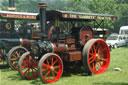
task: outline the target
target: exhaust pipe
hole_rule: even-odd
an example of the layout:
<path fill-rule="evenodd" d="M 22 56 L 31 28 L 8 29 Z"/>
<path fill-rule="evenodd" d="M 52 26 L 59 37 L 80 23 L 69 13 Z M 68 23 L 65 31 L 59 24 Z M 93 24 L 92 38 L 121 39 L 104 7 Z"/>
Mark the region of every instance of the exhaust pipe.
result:
<path fill-rule="evenodd" d="M 39 3 L 38 6 L 40 10 L 38 11 L 40 11 L 39 16 L 41 28 L 42 37 L 42 41 L 46 41 L 47 39 L 46 26 L 46 11 L 47 5 L 44 3 Z"/>

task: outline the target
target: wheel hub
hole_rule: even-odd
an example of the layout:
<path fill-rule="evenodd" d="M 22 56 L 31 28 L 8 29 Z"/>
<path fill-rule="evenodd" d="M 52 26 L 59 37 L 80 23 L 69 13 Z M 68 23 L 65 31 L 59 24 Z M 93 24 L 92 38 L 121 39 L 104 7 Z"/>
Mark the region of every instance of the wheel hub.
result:
<path fill-rule="evenodd" d="M 100 58 L 99 54 L 97 54 L 95 55 L 97 60 Z"/>
<path fill-rule="evenodd" d="M 55 70 L 53 66 L 51 66 L 50 69 L 52 71 L 54 71 Z"/>
<path fill-rule="evenodd" d="M 96 58 L 97 57 L 100 55 L 96 54 Z"/>

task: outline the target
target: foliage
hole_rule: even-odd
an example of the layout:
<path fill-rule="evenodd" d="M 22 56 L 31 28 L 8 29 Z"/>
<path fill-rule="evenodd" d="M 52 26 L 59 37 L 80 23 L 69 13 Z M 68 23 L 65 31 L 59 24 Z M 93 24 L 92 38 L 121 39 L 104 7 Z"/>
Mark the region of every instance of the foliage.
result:
<path fill-rule="evenodd" d="M 89 9 L 92 10 L 90 11 L 94 13 L 107 14 L 111 14 L 115 15 L 116 13 L 116 7 L 115 0 L 91 0 L 90 2 Z M 105 28 L 113 30 L 114 28 L 113 22 L 111 21 L 105 21 Z M 115 30 L 114 29 L 114 31 L 115 31 Z"/>
<path fill-rule="evenodd" d="M 16 11 L 21 12 L 38 12 L 37 9 L 38 11 L 37 7 L 37 3 L 38 4 L 37 0 L 15 0 L 15 3 Z M 8 0 L 3 0 L 2 3 L 1 9 L 4 10 L 8 10 L 8 6 L 9 6 Z"/>
<path fill-rule="evenodd" d="M 89 8 L 88 10 L 89 0 L 80 0 L 74 1 L 70 0 L 68 1 L 67 2 L 67 3 L 65 7 L 65 10 L 72 11 L 86 12 L 88 12 L 86 13 L 90 12 Z"/>
<path fill-rule="evenodd" d="M 127 12 L 128 6 L 128 1 L 126 0 L 91 0 L 91 2 L 89 6 L 89 8 L 91 11 L 92 12 L 101 13 L 108 14 L 112 14 L 117 16 L 118 18 L 118 20 L 117 21 L 113 23 L 114 22 L 106 22 L 107 28 L 111 28 L 109 29 L 113 32 L 118 32 L 120 27 L 126 25 L 128 25 L 128 21 L 127 23 L 128 19 L 128 10 Z"/>

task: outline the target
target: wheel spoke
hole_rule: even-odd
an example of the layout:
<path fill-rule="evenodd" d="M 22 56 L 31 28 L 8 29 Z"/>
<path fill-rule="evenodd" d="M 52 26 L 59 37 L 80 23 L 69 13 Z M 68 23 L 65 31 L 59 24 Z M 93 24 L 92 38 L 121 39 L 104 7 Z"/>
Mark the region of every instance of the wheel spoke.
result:
<path fill-rule="evenodd" d="M 98 41 L 97 44 L 96 49 L 97 51 L 100 46 L 100 43 Z"/>
<path fill-rule="evenodd" d="M 94 70 L 96 68 L 97 62 L 97 60 L 94 65 Z"/>
<path fill-rule="evenodd" d="M 17 61 L 13 61 L 12 64 L 17 64 L 18 62 Z"/>
<path fill-rule="evenodd" d="M 96 48 L 94 44 L 93 46 L 92 46 L 95 53 L 96 53 Z"/>
<path fill-rule="evenodd" d="M 93 53 L 89 53 L 89 55 L 94 56 L 94 54 Z"/>
<path fill-rule="evenodd" d="M 101 66 L 98 61 L 97 66 L 98 64 L 99 68 L 101 68 Z"/>
<path fill-rule="evenodd" d="M 24 76 L 30 69 L 29 67 L 24 73 Z"/>
<path fill-rule="evenodd" d="M 12 54 L 13 57 L 18 57 L 16 55 Z"/>
<path fill-rule="evenodd" d="M 20 56 L 18 52 L 16 50 L 17 57 L 19 57 Z"/>
<path fill-rule="evenodd" d="M 42 69 L 42 72 L 47 71 L 47 69 Z"/>
<path fill-rule="evenodd" d="M 50 71 L 48 71 L 44 77 L 47 77 L 49 75 Z"/>
<path fill-rule="evenodd" d="M 27 61 L 23 60 L 23 63 L 27 63 Z"/>
<path fill-rule="evenodd" d="M 53 65 L 53 58 L 52 56 L 51 65 Z"/>
<path fill-rule="evenodd" d="M 32 73 L 34 76 L 34 71 L 32 67 Z"/>
<path fill-rule="evenodd" d="M 96 59 L 93 59 L 89 61 L 89 64 L 93 63 L 95 60 Z"/>
<path fill-rule="evenodd" d="M 47 63 L 49 67 L 49 62 L 47 58 Z"/>
<path fill-rule="evenodd" d="M 52 71 L 57 74 L 59 73 L 56 71 Z"/>
<path fill-rule="evenodd" d="M 95 69 L 95 62 L 93 62 L 93 66 L 92 69 Z"/>
<path fill-rule="evenodd" d="M 54 69 L 60 68 L 60 65 L 56 66 L 54 66 Z"/>
<path fill-rule="evenodd" d="M 43 66 L 49 67 L 48 66 L 48 65 L 44 63 L 43 62 Z"/>
<path fill-rule="evenodd" d="M 11 58 L 11 61 L 17 61 L 17 58 Z"/>
<path fill-rule="evenodd" d="M 91 60 L 94 60 L 94 57 L 93 56 L 89 58 L 89 62 Z"/>
<path fill-rule="evenodd" d="M 52 66 L 55 65 L 56 61 L 57 63 L 57 58 L 53 63 Z"/>
<path fill-rule="evenodd" d="M 98 54 L 103 53 L 104 50 L 106 50 L 105 46 L 104 48 L 98 50 Z"/>
<path fill-rule="evenodd" d="M 99 57 L 101 58 L 105 57 L 104 56 L 103 52 L 102 55 L 100 52 Z"/>
<path fill-rule="evenodd" d="M 98 61 L 101 67 L 101 65 L 102 65 L 100 60 L 98 60 Z"/>
<path fill-rule="evenodd" d="M 55 75 L 54 72 L 52 72 L 53 80 L 55 79 Z"/>
<path fill-rule="evenodd" d="M 38 71 L 38 69 L 34 68 L 33 69 L 33 70 Z"/>
<path fill-rule="evenodd" d="M 99 60 L 106 61 L 107 63 L 107 59 L 99 58 Z"/>
<path fill-rule="evenodd" d="M 33 66 L 33 68 L 37 68 L 38 66 L 38 62 L 36 62 Z"/>
<path fill-rule="evenodd" d="M 25 52 L 22 50 L 20 51 L 19 52 L 19 56 L 20 56 Z"/>
<path fill-rule="evenodd" d="M 25 58 L 27 63 L 29 63 L 29 60 L 27 56 Z"/>
<path fill-rule="evenodd" d="M 28 73 L 27 76 L 31 75 L 29 74 L 30 68 L 27 73 Z"/>
<path fill-rule="evenodd" d="M 50 80 L 50 72 L 48 75 L 48 80 Z"/>
<path fill-rule="evenodd" d="M 91 47 L 90 52 L 91 53 L 93 53 L 91 54 L 95 53 Z"/>
<path fill-rule="evenodd" d="M 25 67 L 26 66 L 21 66 L 21 69 L 24 69 Z"/>

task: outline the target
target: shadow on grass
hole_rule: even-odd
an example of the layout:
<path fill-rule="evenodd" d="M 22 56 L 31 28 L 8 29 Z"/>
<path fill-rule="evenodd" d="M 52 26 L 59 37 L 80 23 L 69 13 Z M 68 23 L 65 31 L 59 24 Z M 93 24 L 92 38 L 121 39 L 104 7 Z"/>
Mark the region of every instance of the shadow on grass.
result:
<path fill-rule="evenodd" d="M 45 84 L 44 82 L 43 84 L 39 78 L 35 78 L 37 79 L 32 80 L 31 84 L 36 85 L 40 85 Z"/>
<path fill-rule="evenodd" d="M 72 68 L 64 70 L 61 78 L 65 77 L 69 77 L 73 75 L 84 76 L 88 76 L 87 72 L 86 74 L 85 71 L 82 69 L 75 69 L 73 68 L 71 69 Z M 35 78 L 37 79 L 32 80 L 31 84 L 36 85 L 40 85 L 45 84 L 44 82 L 43 84 L 39 78 Z"/>
<path fill-rule="evenodd" d="M 128 85 L 128 83 L 119 82 L 115 83 L 109 82 L 105 82 L 107 83 L 93 83 L 93 85 Z"/>
<path fill-rule="evenodd" d="M 0 69 L 5 69 L 10 67 L 7 65 L 0 64 Z"/>
<path fill-rule="evenodd" d="M 80 68 L 70 68 L 65 70 L 64 70 L 62 78 L 63 77 L 69 77 L 73 75 L 84 76 L 90 76 L 86 73 L 84 72 L 86 71 Z"/>
<path fill-rule="evenodd" d="M 17 72 L 17 74 L 9 76 L 8 77 L 9 79 L 14 80 L 26 80 L 22 78 L 21 77 Z"/>
<path fill-rule="evenodd" d="M 41 80 L 39 78 L 36 78 L 32 80 L 27 80 L 22 78 L 17 71 L 15 71 L 8 68 L 7 69 L 3 69 L 1 71 L 6 73 L 6 72 L 10 72 L 10 74 L 8 75 L 9 80 L 12 80 L 12 81 L 24 81 L 25 80 L 25 81 L 29 81 L 32 85 L 42 85 L 42 83 Z M 63 78 L 63 77 L 69 77 L 73 75 L 78 75 L 78 76 L 88 76 L 87 73 L 85 73 L 85 71 L 83 69 L 80 69 L 80 68 L 69 68 L 63 71 L 63 74 L 61 78 Z M 12 74 L 11 73 L 12 73 Z M 11 75 L 10 75 L 11 74 Z M 44 84 L 44 83 L 43 84 Z"/>

